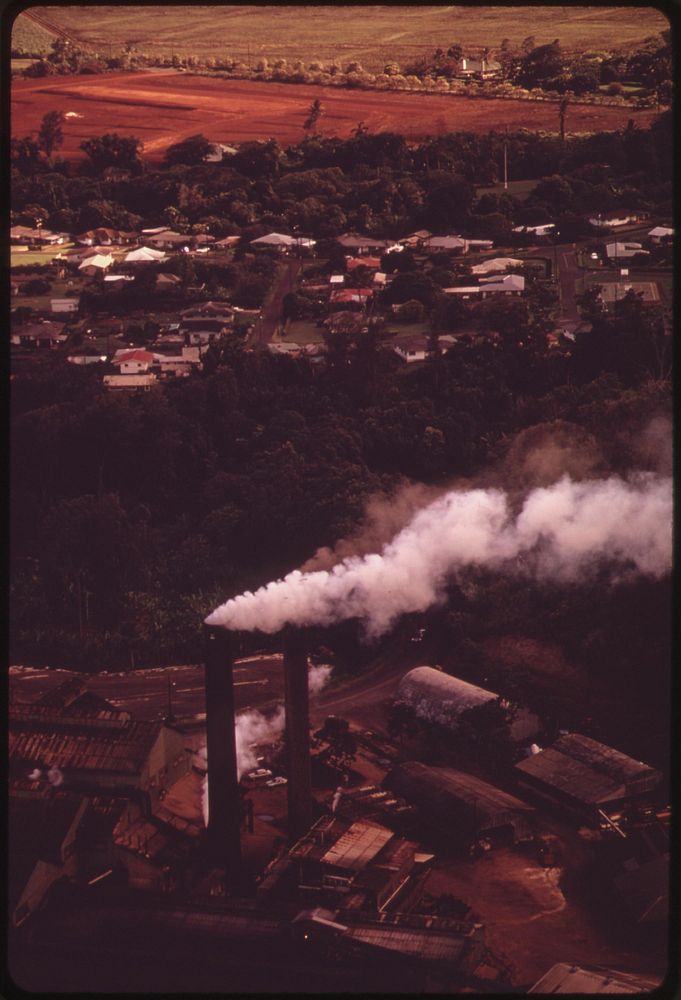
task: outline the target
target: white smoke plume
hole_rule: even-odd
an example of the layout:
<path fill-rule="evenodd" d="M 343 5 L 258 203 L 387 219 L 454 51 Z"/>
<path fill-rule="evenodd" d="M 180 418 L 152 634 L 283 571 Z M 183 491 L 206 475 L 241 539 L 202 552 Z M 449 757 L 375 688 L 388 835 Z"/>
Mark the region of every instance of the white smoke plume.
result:
<path fill-rule="evenodd" d="M 237 763 L 237 773 L 239 780 L 245 774 L 258 768 L 257 746 L 278 741 L 283 733 L 285 722 L 285 711 L 283 703 L 276 706 L 274 714 L 266 715 L 257 710 L 250 710 L 239 713 L 235 720 L 235 736 Z M 322 664 L 315 666 L 310 666 L 308 670 L 308 680 L 310 695 L 318 694 L 328 683 L 333 669 L 331 665 Z M 208 824 L 208 774 L 203 781 L 201 798 L 204 823 Z M 207 759 L 206 747 L 196 751 L 203 759 Z"/>
<path fill-rule="evenodd" d="M 596 571 L 609 567 L 614 582 L 636 574 L 660 578 L 671 569 L 672 479 L 639 472 L 625 480 L 619 477 L 575 482 L 566 476 L 552 485 L 530 491 L 515 518 L 507 495 L 498 489 L 451 491 L 423 508 L 380 552 L 348 557 L 329 569 L 305 573 L 298 570 L 257 590 L 237 596 L 216 609 L 206 619 L 206 623 L 246 631 L 278 632 L 285 624 L 301 626 L 333 624 L 354 617 L 362 622 L 369 637 L 381 636 L 403 613 L 424 611 L 443 599 L 447 585 L 468 569 L 485 569 L 568 583 L 586 580 Z"/>

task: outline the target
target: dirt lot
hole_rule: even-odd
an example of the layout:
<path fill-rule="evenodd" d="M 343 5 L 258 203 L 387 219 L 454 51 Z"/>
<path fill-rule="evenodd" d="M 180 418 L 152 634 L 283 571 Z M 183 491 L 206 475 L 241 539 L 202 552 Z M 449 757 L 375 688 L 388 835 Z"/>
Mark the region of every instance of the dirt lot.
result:
<path fill-rule="evenodd" d="M 19 137 L 37 129 L 44 114 L 55 109 L 77 114 L 64 122 L 65 141 L 60 153 L 67 158 L 81 157 L 80 141 L 112 131 L 141 138 L 147 159 L 160 159 L 169 145 L 200 131 L 213 141 L 234 142 L 274 137 L 286 145 L 304 139 L 303 122 L 312 101 L 318 97 L 324 110 L 318 130 L 322 135 L 347 137 L 361 118 L 371 131 L 397 131 L 414 140 L 445 131 L 465 130 L 482 132 L 508 125 L 511 129 L 523 127 L 552 131 L 559 127 L 556 103 L 349 90 L 303 85 L 271 84 L 158 72 L 147 72 L 12 81 L 12 134 Z M 571 105 L 566 121 L 568 133 L 612 130 L 624 126 L 630 118 L 643 128 L 658 116 L 656 111 L 582 105 Z"/>

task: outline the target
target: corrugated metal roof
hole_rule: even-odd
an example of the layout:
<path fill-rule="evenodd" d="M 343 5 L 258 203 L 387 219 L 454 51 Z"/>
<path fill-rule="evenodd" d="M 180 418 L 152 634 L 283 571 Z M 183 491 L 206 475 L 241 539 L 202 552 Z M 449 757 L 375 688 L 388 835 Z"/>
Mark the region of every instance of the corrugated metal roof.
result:
<path fill-rule="evenodd" d="M 613 748 L 580 734 L 568 734 L 559 738 L 548 748 L 516 764 L 516 768 L 528 776 L 543 782 L 580 801 L 593 804 L 619 798 L 627 793 L 629 784 L 648 783 L 653 787 L 661 780 L 661 774 L 651 767 L 628 756 Z"/>
<path fill-rule="evenodd" d="M 53 765 L 63 770 L 95 770 L 134 775 L 139 773 L 160 733 L 162 724 L 158 722 L 139 722 L 127 722 L 125 727 L 111 732 L 90 731 L 84 732 L 25 731 L 12 727 L 9 734 L 9 761 Z"/>
<path fill-rule="evenodd" d="M 370 946 L 396 952 L 429 961 L 458 961 L 464 949 L 464 941 L 460 936 L 416 929 L 405 929 L 388 926 L 384 927 L 373 925 L 350 925 L 344 936 Z"/>
<path fill-rule="evenodd" d="M 419 716 L 447 725 L 453 723 L 462 712 L 497 699 L 498 695 L 429 666 L 420 666 L 411 670 L 403 676 L 399 684 L 396 699 L 410 705 Z"/>
<path fill-rule="evenodd" d="M 361 822 L 355 822 L 321 858 L 322 862 L 349 870 L 358 871 L 364 868 L 394 836 L 393 832 L 379 826 Z"/>
<path fill-rule="evenodd" d="M 512 822 L 513 818 L 532 812 L 533 808 L 519 799 L 469 774 L 451 768 L 427 766 L 419 762 L 408 762 L 391 769 L 385 780 L 386 786 L 419 807 L 454 816 L 481 829 L 487 824 Z"/>
<path fill-rule="evenodd" d="M 587 993 L 599 994 L 604 993 L 634 993 L 647 992 L 660 985 L 660 981 L 634 974 L 612 970 L 600 967 L 581 967 L 558 962 L 527 992 L 544 994 Z"/>

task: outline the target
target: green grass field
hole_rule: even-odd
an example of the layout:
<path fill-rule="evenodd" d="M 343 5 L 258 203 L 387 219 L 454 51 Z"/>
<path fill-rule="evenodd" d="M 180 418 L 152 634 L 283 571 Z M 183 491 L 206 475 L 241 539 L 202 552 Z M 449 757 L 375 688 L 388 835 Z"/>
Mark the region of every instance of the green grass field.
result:
<path fill-rule="evenodd" d="M 505 37 L 516 45 L 532 34 L 537 45 L 559 39 L 564 48 L 578 50 L 632 45 L 669 27 L 666 17 L 651 7 L 482 7 L 418 5 L 406 6 L 301 6 L 289 5 L 95 6 L 70 4 L 63 7 L 44 6 L 31 8 L 46 23 L 59 27 L 80 43 L 97 48 L 102 56 L 119 51 L 129 41 L 139 52 L 162 55 L 230 57 L 246 62 L 262 57 L 325 62 L 358 60 L 369 72 L 381 71 L 386 61 L 406 62 L 457 42 L 472 49 L 498 46 Z M 37 27 L 27 14 L 20 14 L 14 26 L 14 33 L 30 31 Z"/>
<path fill-rule="evenodd" d="M 512 180 L 508 182 L 507 193 L 521 200 L 525 200 L 529 194 L 538 184 L 538 180 Z M 478 196 L 485 193 L 503 194 L 505 189 L 502 181 L 494 185 L 485 187 L 481 187 L 477 189 Z"/>

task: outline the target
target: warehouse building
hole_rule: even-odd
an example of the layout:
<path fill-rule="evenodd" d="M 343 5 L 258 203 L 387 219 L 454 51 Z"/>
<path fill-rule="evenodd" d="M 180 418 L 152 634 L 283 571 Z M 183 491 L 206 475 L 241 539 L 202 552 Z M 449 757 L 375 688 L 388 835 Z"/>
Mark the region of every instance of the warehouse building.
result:
<path fill-rule="evenodd" d="M 650 798 L 662 780 L 662 774 L 651 767 L 591 738 L 578 734 L 567 734 L 560 737 L 550 746 L 516 764 L 519 786 L 573 811 L 595 822 L 599 820 L 599 811 L 609 811 L 631 803 L 644 802 Z"/>
<path fill-rule="evenodd" d="M 565 963 L 557 963 L 529 989 L 528 993 L 547 994 L 647 993 L 660 985 L 660 981 L 641 975 L 593 966 L 582 967 Z"/>
<path fill-rule="evenodd" d="M 515 843 L 532 837 L 530 823 L 534 810 L 531 806 L 474 776 L 451 768 L 428 766 L 419 762 L 407 762 L 392 769 L 383 781 L 385 786 L 419 808 L 423 821 L 448 835 L 450 839 L 455 836 L 463 845 L 484 837 L 495 843 Z"/>
<path fill-rule="evenodd" d="M 463 713 L 497 702 L 503 708 L 507 707 L 498 694 L 477 686 L 430 666 L 417 666 L 404 675 L 399 684 L 395 701 L 409 705 L 419 718 L 454 729 Z M 521 707 L 514 710 L 512 720 L 509 724 L 509 735 L 514 742 L 522 742 L 529 739 L 540 731 L 540 723 L 536 715 Z"/>

